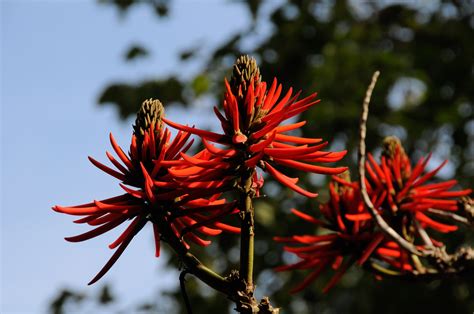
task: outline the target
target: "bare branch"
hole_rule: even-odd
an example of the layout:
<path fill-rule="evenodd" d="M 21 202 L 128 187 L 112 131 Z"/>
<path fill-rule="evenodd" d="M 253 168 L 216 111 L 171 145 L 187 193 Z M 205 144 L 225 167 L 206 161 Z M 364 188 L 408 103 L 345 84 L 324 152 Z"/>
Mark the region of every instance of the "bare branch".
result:
<path fill-rule="evenodd" d="M 372 80 L 367 90 L 363 104 L 362 112 L 359 127 L 360 134 L 359 149 L 359 161 L 358 165 L 359 179 L 362 197 L 371 215 L 381 230 L 396 242 L 400 247 L 413 254 L 421 256 L 422 254 L 413 244 L 407 241 L 397 233 L 394 229 L 390 227 L 374 207 L 368 194 L 365 182 L 365 170 L 366 150 L 366 146 L 365 142 L 367 129 L 366 125 L 368 117 L 369 106 L 372 94 L 380 72 L 376 71 L 372 76 Z"/>
<path fill-rule="evenodd" d="M 471 271 L 474 269 L 474 249 L 470 247 L 462 247 L 458 249 L 455 253 L 451 254 L 447 253 L 444 247 L 442 247 L 428 253 L 428 258 L 431 258 L 434 263 L 439 270 L 443 275 L 454 275 L 462 273 L 462 272 Z"/>
<path fill-rule="evenodd" d="M 435 247 L 434 246 L 429 236 L 426 231 L 420 224 L 418 221 L 419 220 L 414 220 L 414 223 L 417 231 L 423 241 L 425 245 L 431 248 Z"/>
<path fill-rule="evenodd" d="M 422 252 L 417 249 L 414 245 L 405 239 L 392 228 L 386 222 L 374 206 L 368 194 L 365 179 L 366 144 L 365 143 L 367 129 L 366 127 L 368 116 L 370 102 L 372 93 L 379 75 L 377 70 L 373 75 L 372 80 L 367 90 L 363 105 L 360 123 L 359 161 L 358 164 L 359 180 L 362 198 L 376 224 L 382 231 L 396 242 L 399 246 L 412 254 L 415 260 L 419 262 L 417 256 L 428 258 L 438 269 L 425 269 L 417 274 L 413 273 L 414 277 L 430 277 L 439 278 L 440 275 L 454 275 L 472 269 L 474 264 L 474 249 L 469 247 L 461 248 L 453 254 L 448 254 L 444 247 L 435 247 L 425 230 L 415 221 L 417 231 L 428 249 Z M 451 218 L 456 221 L 466 224 L 472 224 L 471 219 L 453 213 L 432 209 L 427 209 L 430 213 Z M 472 200 L 468 199 L 463 201 L 464 211 L 472 215 Z"/>

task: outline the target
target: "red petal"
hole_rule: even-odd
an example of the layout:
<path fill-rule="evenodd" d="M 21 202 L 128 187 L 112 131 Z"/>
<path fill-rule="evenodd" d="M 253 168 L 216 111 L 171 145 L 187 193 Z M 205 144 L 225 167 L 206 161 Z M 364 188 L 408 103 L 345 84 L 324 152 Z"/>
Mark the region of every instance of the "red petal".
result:
<path fill-rule="evenodd" d="M 380 233 L 373 238 L 373 239 L 367 246 L 362 253 L 361 256 L 358 261 L 358 264 L 361 265 L 365 262 L 374 251 L 377 247 L 382 241 L 384 239 L 384 235 L 381 233 Z"/>
<path fill-rule="evenodd" d="M 137 216 L 121 235 L 112 243 L 109 246 L 110 249 L 114 249 L 115 248 L 119 245 L 129 236 L 133 233 L 137 233 L 135 229 L 140 222 L 143 218 L 144 217 L 138 216 Z"/>
<path fill-rule="evenodd" d="M 447 233 L 454 231 L 455 231 L 459 228 L 457 226 L 449 225 L 444 224 L 433 220 L 427 216 L 420 212 L 416 212 L 415 217 L 420 221 L 424 223 L 434 229 L 440 231 L 438 232 Z"/>
<path fill-rule="evenodd" d="M 313 165 L 303 163 L 291 160 L 284 159 L 280 159 L 274 158 L 275 162 L 279 164 L 297 169 L 305 171 L 309 171 L 314 173 L 323 174 L 333 175 L 342 173 L 348 169 L 347 167 L 337 167 L 333 168 Z"/>
<path fill-rule="evenodd" d="M 122 181 L 124 181 L 126 177 L 125 176 L 125 175 L 114 170 L 106 166 L 89 156 L 88 158 L 92 164 L 93 164 L 98 168 L 112 176 Z"/>
<path fill-rule="evenodd" d="M 312 193 L 300 187 L 293 183 L 295 179 L 294 178 L 290 178 L 280 172 L 274 168 L 269 164 L 266 162 L 264 162 L 267 171 L 276 179 L 281 183 L 285 185 L 295 191 L 307 197 L 314 198 L 312 197 L 316 197 L 319 195 L 316 193 Z"/>
<path fill-rule="evenodd" d="M 88 284 L 88 285 L 92 285 L 105 275 L 115 263 L 129 244 L 133 238 L 135 234 L 131 234 L 125 239 L 109 260 L 100 271 Z M 140 226 L 137 230 L 138 231 L 144 226 Z"/>
<path fill-rule="evenodd" d="M 124 174 L 128 172 L 128 170 L 121 164 L 107 151 L 106 150 L 106 154 L 109 159 L 115 166 L 116 167 Z"/>
<path fill-rule="evenodd" d="M 339 269 L 339 271 L 333 276 L 329 282 L 323 289 L 323 293 L 327 293 L 335 284 L 337 284 L 344 274 L 347 271 L 348 267 L 352 265 L 353 261 L 349 261 Z"/>
<path fill-rule="evenodd" d="M 128 219 L 128 217 L 126 216 L 120 216 L 116 218 L 116 219 L 89 231 L 82 234 L 76 236 L 66 237 L 65 240 L 71 242 L 81 242 L 98 236 L 116 227 Z"/>
<path fill-rule="evenodd" d="M 306 138 L 294 136 L 286 135 L 282 134 L 278 134 L 275 136 L 275 140 L 277 141 L 290 142 L 298 144 L 312 144 L 321 142 L 323 140 L 320 138 Z"/>
<path fill-rule="evenodd" d="M 173 122 L 167 119 L 163 118 L 162 120 L 169 125 L 174 128 L 194 134 L 210 140 L 215 142 L 219 142 L 223 140 L 225 136 L 212 132 L 198 129 L 186 126 L 176 123 Z"/>
<path fill-rule="evenodd" d="M 297 293 L 301 291 L 305 288 L 319 276 L 324 269 L 325 266 L 329 263 L 329 259 L 325 259 L 320 262 L 320 263 L 310 275 L 305 278 L 303 282 L 291 290 L 290 293 L 293 294 Z"/>
<path fill-rule="evenodd" d="M 297 216 L 309 222 L 320 225 L 325 224 L 320 220 L 315 218 L 296 209 L 292 208 L 294 209 L 291 209 L 291 212 Z"/>
<path fill-rule="evenodd" d="M 259 152 L 263 150 L 264 148 L 269 146 L 275 138 L 276 134 L 274 131 L 267 139 L 264 139 L 258 142 L 258 143 L 251 146 L 249 148 L 250 151 L 256 153 L 254 152 Z"/>
<path fill-rule="evenodd" d="M 153 226 L 154 237 L 155 245 L 155 257 L 159 257 L 160 255 L 160 235 L 159 230 L 157 224 L 154 223 Z"/>
<path fill-rule="evenodd" d="M 276 132 L 281 133 L 297 129 L 301 127 L 306 124 L 306 121 L 302 121 L 297 123 L 281 126 L 280 126 L 276 128 L 275 129 Z"/>
<path fill-rule="evenodd" d="M 130 170 L 134 169 L 134 168 L 130 160 L 123 151 L 120 147 L 116 142 L 114 137 L 113 137 L 112 133 L 110 133 L 109 137 L 112 146 L 117 155 L 122 161 Z"/>

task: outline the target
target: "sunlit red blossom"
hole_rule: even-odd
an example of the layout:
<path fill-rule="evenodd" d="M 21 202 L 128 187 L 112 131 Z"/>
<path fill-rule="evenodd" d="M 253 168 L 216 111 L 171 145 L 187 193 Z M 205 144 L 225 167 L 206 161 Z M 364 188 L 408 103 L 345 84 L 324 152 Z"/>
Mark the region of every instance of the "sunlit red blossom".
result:
<path fill-rule="evenodd" d="M 379 195 L 384 198 L 382 207 L 390 211 L 395 215 L 399 212 L 398 216 L 408 216 L 410 220 L 417 220 L 423 228 L 429 228 L 442 233 L 447 233 L 457 230 L 458 226 L 438 221 L 439 217 L 430 210 L 434 209 L 449 212 L 456 212 L 459 207 L 458 203 L 461 197 L 471 194 L 472 189 L 456 190 L 451 189 L 457 185 L 457 180 L 450 180 L 442 182 L 430 182 L 447 162 L 445 161 L 432 171 L 424 173 L 432 154 L 419 160 L 413 168 L 399 140 L 394 137 L 388 137 L 385 141 L 385 146 L 380 163 L 376 162 L 372 155 L 368 153 L 368 160 L 366 164 L 368 193 L 372 195 Z"/>
<path fill-rule="evenodd" d="M 375 272 L 384 275 L 398 275 L 409 274 L 413 273 L 416 269 L 413 258 L 410 253 L 400 247 L 396 242 L 385 239 L 374 251 L 373 256 L 373 262 L 369 265 Z"/>
<path fill-rule="evenodd" d="M 317 278 L 324 271 L 332 269 L 335 273 L 322 291 L 326 293 L 340 280 L 349 267 L 355 263 L 373 271 L 378 274 L 398 275 L 413 272 L 415 268 L 414 263 L 409 254 L 381 232 L 377 227 L 362 200 L 358 182 L 351 182 L 348 175 L 344 174 L 339 176 L 333 176 L 329 186 L 330 198 L 328 202 L 319 206 L 323 219 L 316 218 L 295 209 L 292 210 L 293 214 L 305 220 L 318 226 L 321 230 L 325 230 L 323 234 L 313 235 L 297 235 L 289 237 L 274 237 L 275 241 L 288 244 L 282 249 L 297 256 L 302 260 L 294 264 L 277 267 L 276 271 L 301 270 L 311 270 L 310 275 L 290 292 L 295 293 L 301 291 Z M 379 194 L 371 194 L 370 197 L 375 207 L 384 212 L 382 206 L 385 198 Z"/>
<path fill-rule="evenodd" d="M 188 141 L 190 134 L 180 131 L 172 141 L 170 131 L 162 127 L 161 117 L 163 109 L 159 101 L 148 100 L 144 102 L 138 114 L 128 156 L 121 148 L 110 133 L 111 145 L 118 158 L 106 151 L 106 155 L 115 168 L 115 170 L 89 157 L 90 161 L 98 168 L 121 181 L 120 185 L 126 193 L 114 197 L 81 205 L 65 207 L 61 206 L 53 206 L 54 211 L 82 217 L 74 223 L 85 223 L 96 228 L 82 234 L 65 238 L 71 242 L 79 242 L 93 238 L 111 230 L 128 221 L 132 221 L 117 239 L 108 246 L 112 249 L 118 248 L 111 258 L 102 269 L 89 284 L 96 282 L 111 268 L 137 233 L 143 228 L 148 221 L 152 221 L 155 243 L 155 254 L 158 258 L 160 251 L 160 240 L 165 240 L 163 234 L 175 236 L 185 249 L 189 248 L 189 241 L 201 246 L 206 246 L 212 243 L 201 236 L 214 236 L 226 231 L 238 233 L 240 229 L 221 222 L 223 217 L 237 212 L 234 202 L 228 203 L 221 196 L 219 189 L 208 189 L 207 187 L 190 185 L 176 181 L 169 173 L 169 162 L 181 160 L 181 155 L 190 148 L 192 141 Z"/>
<path fill-rule="evenodd" d="M 322 235 L 301 235 L 282 238 L 277 236 L 276 241 L 287 243 L 284 250 L 298 256 L 302 260 L 294 264 L 278 267 L 277 270 L 312 269 L 311 273 L 301 284 L 294 288 L 292 292 L 300 291 L 313 281 L 326 269 L 332 267 L 336 272 L 323 291 L 327 292 L 341 277 L 350 265 L 356 262 L 380 275 L 396 275 L 411 274 L 426 270 L 424 262 L 403 249 L 379 230 L 362 200 L 358 182 L 351 182 L 349 177 L 333 176 L 329 186 L 330 200 L 319 207 L 324 219 L 318 219 L 293 209 L 294 214 L 328 231 Z M 454 212 L 458 210 L 461 198 L 471 193 L 471 189 L 449 191 L 457 184 L 456 180 L 434 183 L 427 183 L 432 179 L 445 163 L 429 173 L 423 174 L 430 157 L 422 158 L 413 168 L 398 139 L 392 137 L 385 140 L 383 153 L 380 164 L 376 162 L 372 155 L 368 156 L 366 167 L 368 175 L 366 179 L 368 194 L 375 208 L 388 224 L 406 240 L 412 243 L 421 251 L 432 245 L 441 247 L 445 244 L 424 229 L 428 228 L 444 233 L 455 231 L 458 226 L 437 221 L 430 217 L 438 215 L 439 211 Z M 448 219 L 441 214 L 440 219 Z M 434 212 L 429 209 L 438 210 Z"/>
<path fill-rule="evenodd" d="M 290 292 L 295 293 L 301 291 L 317 278 L 323 271 L 332 268 L 335 273 L 323 289 L 326 294 L 341 278 L 350 266 L 356 262 L 361 265 L 365 263 L 372 254 L 384 254 L 383 250 L 377 253 L 376 250 L 386 237 L 375 229 L 375 224 L 371 219 L 362 202 L 358 185 L 347 178 L 342 178 L 334 176 L 329 185 L 330 193 L 330 200 L 319 207 L 324 219 L 318 219 L 295 209 L 291 210 L 293 214 L 307 221 L 327 230 L 327 233 L 316 235 L 297 235 L 289 237 L 274 237 L 275 241 L 286 243 L 284 250 L 297 256 L 302 260 L 294 264 L 277 267 L 276 271 L 299 270 L 312 270 L 309 276 Z"/>
<path fill-rule="evenodd" d="M 307 121 L 295 122 L 285 125 L 281 124 L 307 110 L 319 102 L 315 93 L 299 100 L 300 92 L 294 93 L 291 88 L 284 93 L 282 85 L 275 79 L 268 87 L 266 82 L 260 80 L 260 74 L 254 59 L 245 56 L 238 59 L 234 68 L 234 72 L 230 83 L 225 79 L 225 92 L 223 106 L 223 113 L 215 106 L 214 111 L 221 124 L 224 133 L 220 134 L 183 125 L 164 119 L 166 123 L 175 128 L 198 135 L 203 139 L 204 146 L 210 154 L 209 159 L 204 161 L 183 156 L 184 159 L 195 165 L 195 169 L 190 168 L 180 174 L 186 176 L 192 171 L 199 172 L 201 168 L 216 168 L 231 179 L 232 175 L 241 170 L 243 165 L 248 169 L 253 169 L 258 166 L 265 170 L 278 181 L 299 193 L 308 197 L 314 197 L 318 195 L 305 190 L 297 185 L 298 179 L 289 177 L 282 173 L 277 167 L 287 167 L 313 173 L 334 175 L 345 171 L 347 167 L 338 167 L 334 168 L 312 164 L 315 163 L 330 163 L 339 161 L 345 155 L 347 151 L 335 152 L 323 151 L 329 143 L 319 138 L 307 138 L 288 134 L 288 132 L 300 129 Z"/>

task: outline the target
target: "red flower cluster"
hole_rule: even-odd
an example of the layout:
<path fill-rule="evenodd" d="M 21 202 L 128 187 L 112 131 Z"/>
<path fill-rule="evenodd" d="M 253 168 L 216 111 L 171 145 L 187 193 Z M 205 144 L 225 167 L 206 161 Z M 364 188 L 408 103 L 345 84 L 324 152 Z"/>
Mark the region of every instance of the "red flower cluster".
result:
<path fill-rule="evenodd" d="M 295 254 L 303 260 L 294 264 L 278 267 L 278 271 L 298 269 L 311 269 L 312 273 L 299 285 L 292 290 L 293 294 L 300 291 L 317 278 L 322 271 L 331 266 L 336 272 L 323 291 L 326 292 L 338 282 L 349 266 L 356 262 L 360 265 L 364 265 L 378 274 L 398 275 L 419 271 L 425 267 L 419 259 L 411 256 L 396 243 L 379 231 L 361 199 L 359 184 L 355 182 L 350 182 L 350 178 L 333 176 L 333 181 L 329 184 L 330 198 L 329 202 L 320 206 L 324 220 L 317 219 L 294 209 L 294 214 L 310 222 L 329 230 L 330 233 L 322 235 L 309 235 L 286 237 L 276 237 L 275 241 L 290 244 L 284 247 L 285 251 Z M 457 211 L 460 197 L 469 195 L 472 191 L 468 189 L 456 191 L 448 191 L 458 183 L 454 180 L 444 182 L 424 184 L 440 170 L 444 163 L 433 171 L 423 174 L 429 160 L 429 156 L 420 160 L 412 170 L 409 160 L 398 139 L 391 137 L 384 140 L 385 148 L 379 165 L 370 154 L 366 167 L 369 176 L 366 180 L 368 193 L 374 206 L 388 223 L 393 228 L 408 241 L 415 244 L 420 250 L 429 245 L 443 246 L 443 243 L 425 230 L 427 228 L 443 233 L 457 231 L 457 226 L 435 220 L 432 216 L 441 215 L 435 219 L 447 219 L 442 213 Z M 370 265 L 364 264 L 370 259 Z"/>
<path fill-rule="evenodd" d="M 292 210 L 293 214 L 307 221 L 330 231 L 329 233 L 317 235 L 305 235 L 286 237 L 274 237 L 275 241 L 289 244 L 282 249 L 298 256 L 302 260 L 294 264 L 277 267 L 276 271 L 284 271 L 298 269 L 310 269 L 311 273 L 306 279 L 293 289 L 290 293 L 296 293 L 302 290 L 315 280 L 326 268 L 331 268 L 336 272 L 323 289 L 325 293 L 335 285 L 350 266 L 357 260 L 362 264 L 385 237 L 380 232 L 374 233 L 374 223 L 370 220 L 359 221 L 360 218 L 369 215 L 363 206 L 358 185 L 349 181 L 348 176 L 344 178 L 334 176 L 329 185 L 330 195 L 330 201 L 320 206 L 320 210 L 325 220 L 321 220 L 294 209 Z"/>
<path fill-rule="evenodd" d="M 330 163 L 339 161 L 347 152 L 329 152 L 321 151 L 329 144 L 318 138 L 307 138 L 285 134 L 300 128 L 307 122 L 303 121 L 286 125 L 280 125 L 285 121 L 307 110 L 317 103 L 316 93 L 298 101 L 299 93 L 293 94 L 291 87 L 282 98 L 282 85 L 275 79 L 268 89 L 267 83 L 260 80 L 260 74 L 254 59 L 245 56 L 238 58 L 230 84 L 225 80 L 225 93 L 222 114 L 215 106 L 214 111 L 222 126 L 223 134 L 216 133 L 182 125 L 163 119 L 166 123 L 175 128 L 198 135 L 202 138 L 204 144 L 209 154 L 209 158 L 204 160 L 183 156 L 185 160 L 195 165 L 195 169 L 189 168 L 188 171 L 200 172 L 204 168 L 216 168 L 224 176 L 228 177 L 222 180 L 233 180 L 233 176 L 242 171 L 259 166 L 281 183 L 299 193 L 308 197 L 314 197 L 318 195 L 305 190 L 297 185 L 298 178 L 290 178 L 276 169 L 276 165 L 293 168 L 304 171 L 322 174 L 336 174 L 346 171 L 346 167 L 331 168 L 312 164 L 310 163 Z M 213 143 L 224 145 L 224 149 L 217 147 Z M 180 172 L 184 177 L 190 173 Z"/>
<path fill-rule="evenodd" d="M 127 193 L 111 198 L 71 207 L 53 206 L 54 211 L 83 217 L 74 222 L 79 223 L 86 223 L 96 228 L 80 235 L 66 238 L 67 241 L 76 242 L 88 240 L 104 233 L 131 219 L 132 221 L 121 235 L 108 246 L 112 249 L 119 247 L 109 261 L 89 284 L 96 282 L 111 268 L 137 233 L 144 227 L 147 221 L 152 221 L 154 233 L 157 258 L 160 253 L 160 240 L 169 241 L 171 236 L 182 245 L 184 250 L 189 248 L 188 240 L 200 246 L 206 246 L 212 243 L 201 236 L 215 236 L 224 231 L 239 233 L 240 229 L 223 223 L 219 220 L 224 216 L 235 213 L 235 202 L 228 203 L 217 189 L 177 180 L 173 173 L 183 171 L 187 166 L 180 157 L 192 146 L 192 141 L 188 141 L 190 134 L 185 132 L 179 132 L 171 143 L 169 129 L 164 129 L 161 121 L 164 108 L 158 100 L 146 100 L 138 113 L 128 157 L 110 134 L 111 144 L 119 160 L 107 152 L 107 157 L 116 168 L 112 169 L 90 157 L 90 161 L 101 170 L 122 181 L 120 185 Z M 205 154 L 201 152 L 195 158 L 206 158 Z M 171 168 L 176 161 L 181 165 Z"/>
<path fill-rule="evenodd" d="M 394 137 L 387 137 L 384 142 L 384 152 L 381 158 L 381 163 L 377 164 L 372 155 L 368 153 L 368 160 L 365 165 L 369 177 L 366 182 L 369 195 L 378 195 L 384 203 L 384 209 L 390 210 L 394 216 L 400 210 L 400 215 L 419 222 L 423 228 L 430 228 L 442 233 L 447 233 L 457 230 L 457 226 L 445 224 L 435 220 L 429 216 L 436 216 L 436 210 L 454 212 L 458 210 L 458 198 L 469 195 L 473 190 L 467 189 L 456 191 L 449 191 L 457 184 L 457 180 L 425 184 L 436 175 L 447 162 L 447 160 L 430 172 L 423 174 L 430 159 L 431 155 L 419 160 L 413 169 L 405 152 L 398 139 Z"/>

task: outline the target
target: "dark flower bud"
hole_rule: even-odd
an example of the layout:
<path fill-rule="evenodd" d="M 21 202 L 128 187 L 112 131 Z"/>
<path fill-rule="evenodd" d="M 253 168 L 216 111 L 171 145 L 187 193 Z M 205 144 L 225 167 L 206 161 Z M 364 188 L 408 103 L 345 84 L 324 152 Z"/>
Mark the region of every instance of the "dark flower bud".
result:
<path fill-rule="evenodd" d="M 243 55 L 238 58 L 235 63 L 233 67 L 233 71 L 231 79 L 230 84 L 233 94 L 238 96 L 239 98 L 243 97 L 249 85 L 252 81 L 256 80 L 257 83 L 261 81 L 261 77 L 259 68 L 255 59 L 247 55 Z"/>
<path fill-rule="evenodd" d="M 159 100 L 150 98 L 144 101 L 141 106 L 137 113 L 137 117 L 134 126 L 133 124 L 134 134 L 140 142 L 142 141 L 144 136 L 145 132 L 150 129 L 159 130 L 162 128 L 162 117 L 164 112 L 164 108 L 162 104 Z"/>
<path fill-rule="evenodd" d="M 388 136 L 384 138 L 383 143 L 383 155 L 390 159 L 392 159 L 395 155 L 397 150 L 401 150 L 399 152 L 402 156 L 406 156 L 405 150 L 404 149 L 399 138 L 395 136 Z"/>

